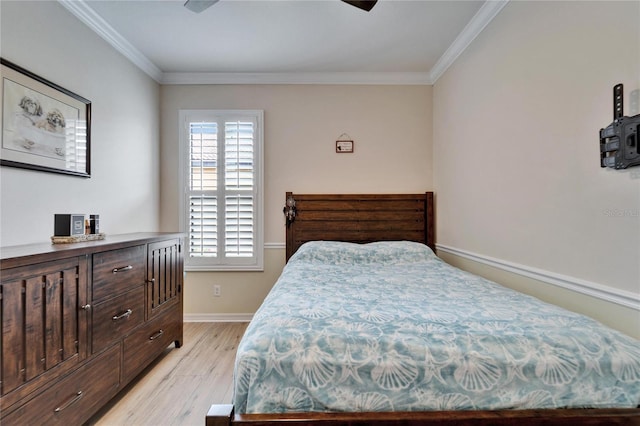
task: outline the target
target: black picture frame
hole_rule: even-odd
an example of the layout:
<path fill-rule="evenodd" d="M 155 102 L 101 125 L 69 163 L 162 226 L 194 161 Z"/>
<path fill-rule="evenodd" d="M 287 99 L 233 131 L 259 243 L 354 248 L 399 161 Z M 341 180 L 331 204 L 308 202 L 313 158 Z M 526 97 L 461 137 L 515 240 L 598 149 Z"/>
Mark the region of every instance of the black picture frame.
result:
<path fill-rule="evenodd" d="M 58 173 L 88 178 L 91 178 L 91 102 L 84 98 L 9 61 L 0 57 L 0 97 L 2 104 L 0 156 L 0 165 L 46 172 Z"/>
<path fill-rule="evenodd" d="M 354 151 L 354 144 L 353 140 L 339 140 L 337 141 L 336 142 L 336 153 L 353 153 Z"/>

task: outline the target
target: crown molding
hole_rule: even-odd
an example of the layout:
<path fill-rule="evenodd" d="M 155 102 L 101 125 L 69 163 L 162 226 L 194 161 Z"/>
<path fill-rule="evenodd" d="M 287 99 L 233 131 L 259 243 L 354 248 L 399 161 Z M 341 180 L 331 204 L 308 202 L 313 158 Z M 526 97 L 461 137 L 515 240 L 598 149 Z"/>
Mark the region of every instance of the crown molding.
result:
<path fill-rule="evenodd" d="M 502 9 L 509 0 L 487 0 L 429 72 L 323 72 L 259 73 L 165 73 L 123 37 L 89 6 L 87 0 L 57 0 L 60 4 L 158 83 L 163 84 L 297 84 L 378 85 L 433 85 L 437 80 Z"/>
<path fill-rule="evenodd" d="M 377 85 L 432 85 L 428 73 L 398 72 L 308 72 L 293 72 L 291 73 L 164 73 L 161 83 L 178 85 L 183 84 L 296 84 Z"/>
<path fill-rule="evenodd" d="M 482 6 L 432 68 L 429 73 L 429 80 L 434 84 L 465 50 L 471 43 L 504 7 L 510 0 L 488 0 Z"/>
<path fill-rule="evenodd" d="M 101 37 L 119 52 L 152 78 L 160 84 L 164 73 L 152 62 L 122 36 L 100 16 L 83 0 L 58 0 L 59 3 Z"/>

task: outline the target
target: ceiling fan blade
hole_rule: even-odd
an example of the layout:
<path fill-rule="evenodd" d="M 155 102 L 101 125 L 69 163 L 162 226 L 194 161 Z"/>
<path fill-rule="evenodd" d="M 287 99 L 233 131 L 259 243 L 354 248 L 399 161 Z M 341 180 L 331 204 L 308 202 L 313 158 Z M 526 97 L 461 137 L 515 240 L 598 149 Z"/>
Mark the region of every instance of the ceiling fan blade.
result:
<path fill-rule="evenodd" d="M 219 1 L 220 0 L 186 0 L 183 7 L 185 7 L 193 12 L 198 13 L 203 11 Z M 368 12 L 374 7 L 378 0 L 341 0 L 344 2 L 360 9 Z"/>
<path fill-rule="evenodd" d="M 218 0 L 186 0 L 183 6 L 195 13 L 199 13 L 203 11 L 214 4 L 218 2 Z"/>
<path fill-rule="evenodd" d="M 344 2 L 351 5 L 368 12 L 374 7 L 377 2 L 377 0 L 341 0 Z"/>

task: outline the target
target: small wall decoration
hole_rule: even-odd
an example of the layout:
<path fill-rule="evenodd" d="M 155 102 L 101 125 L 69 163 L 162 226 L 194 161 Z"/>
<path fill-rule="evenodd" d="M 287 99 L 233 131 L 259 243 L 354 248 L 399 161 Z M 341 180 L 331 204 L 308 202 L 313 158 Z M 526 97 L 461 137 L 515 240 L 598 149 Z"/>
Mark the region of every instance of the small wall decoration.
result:
<path fill-rule="evenodd" d="M 1 67 L 0 96 L 2 100 L 2 140 L 0 148 L 0 165 L 86 177 L 90 177 L 90 126 L 91 102 L 86 99 L 24 69 L 0 57 Z"/>
<path fill-rule="evenodd" d="M 354 153 L 354 143 L 352 139 L 344 132 L 336 141 L 336 153 Z"/>

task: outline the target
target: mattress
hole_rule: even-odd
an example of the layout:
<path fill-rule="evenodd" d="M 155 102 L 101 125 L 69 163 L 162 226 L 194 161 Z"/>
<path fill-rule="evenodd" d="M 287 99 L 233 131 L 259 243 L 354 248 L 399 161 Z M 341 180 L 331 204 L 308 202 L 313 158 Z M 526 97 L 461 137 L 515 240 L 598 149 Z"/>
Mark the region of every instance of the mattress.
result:
<path fill-rule="evenodd" d="M 365 244 L 314 241 L 303 244 L 287 264 L 282 274 L 252 320 L 238 348 L 234 374 L 234 404 L 236 413 L 328 412 L 588 408 L 613 408 L 636 407 L 640 405 L 640 342 L 586 317 L 546 303 L 453 267 L 441 260 L 425 245 L 409 242 L 384 242 Z"/>

